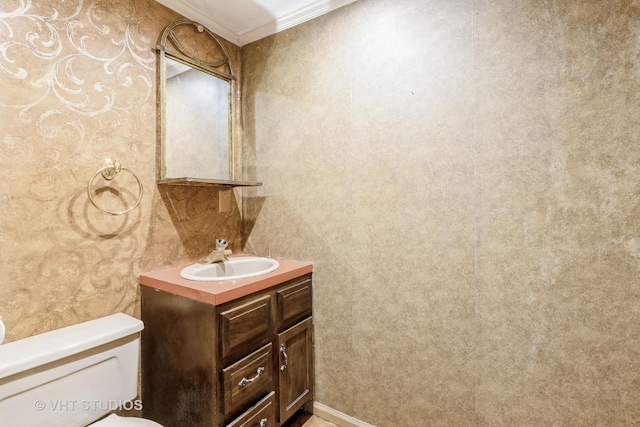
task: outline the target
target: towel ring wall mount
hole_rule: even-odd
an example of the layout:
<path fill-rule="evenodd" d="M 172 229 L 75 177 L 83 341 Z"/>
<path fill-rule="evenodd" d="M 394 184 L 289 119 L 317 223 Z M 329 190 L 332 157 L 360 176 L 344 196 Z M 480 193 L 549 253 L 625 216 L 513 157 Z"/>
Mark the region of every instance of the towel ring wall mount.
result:
<path fill-rule="evenodd" d="M 122 166 L 119 161 L 114 160 L 110 157 L 106 157 L 103 162 L 101 168 L 96 171 L 89 180 L 87 187 L 87 191 L 89 199 L 94 206 L 99 210 L 110 215 L 121 215 L 129 212 L 137 207 L 141 202 L 143 195 L 143 185 L 139 177 L 131 170 Z M 127 171 L 134 177 L 138 185 L 139 195 L 133 206 L 121 211 L 110 211 L 98 205 L 91 190 L 95 179 L 98 175 L 102 175 L 105 180 L 110 181 L 114 179 L 121 171 Z"/>

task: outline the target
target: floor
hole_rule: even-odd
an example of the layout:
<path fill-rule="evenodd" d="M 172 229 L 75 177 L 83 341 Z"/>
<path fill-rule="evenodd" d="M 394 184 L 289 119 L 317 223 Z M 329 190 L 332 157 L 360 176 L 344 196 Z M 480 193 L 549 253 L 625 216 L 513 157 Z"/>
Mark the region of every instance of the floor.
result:
<path fill-rule="evenodd" d="M 318 417 L 305 412 L 299 415 L 282 426 L 285 427 L 338 427 L 334 424 L 329 422 L 322 419 Z"/>

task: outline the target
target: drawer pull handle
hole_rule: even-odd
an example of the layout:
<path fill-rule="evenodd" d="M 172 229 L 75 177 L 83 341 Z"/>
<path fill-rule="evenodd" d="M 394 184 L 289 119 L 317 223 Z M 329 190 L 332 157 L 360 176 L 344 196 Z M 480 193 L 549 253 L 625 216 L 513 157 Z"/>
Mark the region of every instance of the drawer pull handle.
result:
<path fill-rule="evenodd" d="M 260 366 L 257 370 L 255 376 L 250 378 L 243 377 L 241 380 L 238 384 L 239 387 L 244 387 L 252 382 L 256 380 L 264 373 L 265 369 L 264 367 Z"/>
<path fill-rule="evenodd" d="M 284 364 L 280 366 L 280 371 L 284 373 L 286 371 L 288 362 L 288 357 L 286 352 L 286 348 L 284 344 L 281 344 L 280 348 L 280 352 L 281 352 L 284 358 Z"/>
<path fill-rule="evenodd" d="M 267 425 L 268 419 L 266 418 L 264 418 L 260 420 L 259 427 L 266 427 Z"/>

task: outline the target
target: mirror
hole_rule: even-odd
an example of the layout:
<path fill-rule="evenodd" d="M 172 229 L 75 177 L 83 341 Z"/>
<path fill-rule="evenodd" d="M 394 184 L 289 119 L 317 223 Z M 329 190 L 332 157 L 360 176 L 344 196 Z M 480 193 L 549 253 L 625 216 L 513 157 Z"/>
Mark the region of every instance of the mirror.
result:
<path fill-rule="evenodd" d="M 166 72 L 165 79 L 165 104 L 167 120 L 165 124 L 166 129 L 164 157 L 165 157 L 165 178 L 174 178 L 189 177 L 194 179 L 231 180 L 230 169 L 230 94 L 231 86 L 230 82 L 167 57 L 165 61 Z"/>
<path fill-rule="evenodd" d="M 231 61 L 225 46 L 217 36 L 200 24 L 191 20 L 183 19 L 171 23 L 163 32 L 158 46 L 159 60 L 158 86 L 160 95 L 160 113 L 158 179 L 158 184 L 233 186 L 262 184 L 235 180 L 237 166 L 235 161 L 239 156 L 234 142 L 236 110 L 234 100 L 236 96 L 235 78 Z"/>

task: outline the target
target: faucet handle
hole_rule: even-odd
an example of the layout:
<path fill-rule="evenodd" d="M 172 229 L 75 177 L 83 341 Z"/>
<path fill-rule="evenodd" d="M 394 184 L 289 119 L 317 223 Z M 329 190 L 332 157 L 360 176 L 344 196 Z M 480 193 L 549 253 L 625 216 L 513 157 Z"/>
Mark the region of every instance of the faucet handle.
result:
<path fill-rule="evenodd" d="M 228 244 L 227 240 L 223 239 L 216 239 L 216 249 L 219 250 L 225 250 L 228 245 Z"/>

